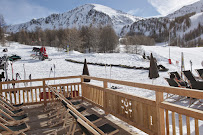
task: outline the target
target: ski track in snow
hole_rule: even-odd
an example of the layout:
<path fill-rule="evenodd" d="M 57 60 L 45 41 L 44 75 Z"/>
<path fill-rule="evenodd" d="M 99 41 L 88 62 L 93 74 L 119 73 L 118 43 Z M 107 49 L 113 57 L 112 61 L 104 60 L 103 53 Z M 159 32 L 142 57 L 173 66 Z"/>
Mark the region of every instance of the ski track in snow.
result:
<path fill-rule="evenodd" d="M 23 64 L 24 64 L 26 72 L 26 78 L 27 80 L 30 73 L 32 75 L 32 79 L 54 77 L 54 73 L 50 71 L 54 64 L 56 65 L 55 72 L 56 77 L 81 75 L 83 68 L 83 64 L 78 64 L 65 61 L 65 59 L 71 59 L 75 60 L 82 61 L 86 58 L 88 62 L 93 62 L 111 64 L 118 64 L 134 66 L 138 66 L 149 67 L 149 61 L 143 60 L 142 56 L 134 54 L 120 53 L 106 53 L 108 54 L 96 53 L 84 54 L 74 51 L 68 53 L 63 51 L 59 51 L 55 48 L 51 47 L 46 47 L 49 58 L 53 59 L 50 61 L 39 61 L 41 60 L 31 58 L 30 55 L 35 53 L 32 50 L 33 46 L 23 45 L 16 43 L 10 43 L 9 47 L 4 47 L 0 46 L 0 56 L 6 55 L 16 54 L 22 57 L 22 59 L 13 63 L 14 74 L 19 73 L 22 79 L 24 79 L 24 75 Z M 202 53 L 203 51 L 203 47 L 193 48 L 188 48 L 170 47 L 171 57 L 173 65 L 168 64 L 169 52 L 169 47 L 165 45 L 161 45 L 157 46 L 142 46 L 144 51 L 146 55 L 150 55 L 152 52 L 154 56 L 157 59 L 158 63 L 163 65 L 171 71 L 180 71 L 181 56 L 181 52 L 185 53 L 184 54 L 185 62 L 185 69 L 188 70 L 190 69 L 190 60 L 192 61 L 193 67 L 193 74 L 197 75 L 194 69 L 198 69 L 202 67 L 201 63 L 203 59 Z M 152 84 L 152 80 L 148 78 L 148 70 L 141 70 L 129 69 L 114 67 L 105 67 L 90 65 L 88 65 L 90 75 L 95 77 L 108 78 L 127 81 L 143 83 Z M 118 86 L 120 89 L 117 90 L 128 93 L 134 95 L 155 99 L 155 92 L 153 91 L 136 88 L 122 86 Z M 168 86 L 168 83 L 164 79 L 164 77 L 169 77 L 168 72 L 159 72 L 160 77 L 153 81 L 153 84 L 158 85 Z M 176 104 L 187 106 L 189 101 L 189 99 L 176 102 Z M 11 66 L 9 63 L 8 70 L 8 75 L 10 79 L 12 77 L 11 70 Z M 203 133 L 203 123 L 201 120 L 199 123 L 200 133 Z M 145 134 L 132 127 L 131 127 L 133 131 L 138 132 L 141 134 Z M 98 84 L 98 81 L 91 81 L 91 83 L 96 84 L 102 86 L 102 83 Z M 8 52 L 4 53 L 2 52 L 3 48 L 8 48 Z M 203 110 L 203 106 L 193 106 L 195 107 Z M 194 127 L 194 120 L 191 120 L 191 126 Z M 183 123 L 186 123 L 186 118 L 183 116 Z M 114 86 L 118 85 L 113 84 L 109 84 L 109 87 Z M 186 134 L 186 124 L 183 128 Z M 176 114 L 176 121 L 178 121 L 178 114 Z M 172 130 L 171 124 L 172 122 L 170 120 L 170 129 Z M 176 64 L 176 61 L 179 61 L 179 64 Z M 176 128 L 176 129 L 178 133 L 178 128 Z M 195 130 L 192 128 L 191 131 Z"/>

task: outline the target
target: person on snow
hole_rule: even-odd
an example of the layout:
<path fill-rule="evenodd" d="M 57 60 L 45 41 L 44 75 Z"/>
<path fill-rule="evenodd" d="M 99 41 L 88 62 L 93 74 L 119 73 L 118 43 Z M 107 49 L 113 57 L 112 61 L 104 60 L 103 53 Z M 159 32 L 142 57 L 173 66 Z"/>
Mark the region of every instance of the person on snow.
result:
<path fill-rule="evenodd" d="M 43 45 L 40 50 L 40 58 L 41 60 L 48 59 L 48 56 L 46 52 L 46 49 Z"/>

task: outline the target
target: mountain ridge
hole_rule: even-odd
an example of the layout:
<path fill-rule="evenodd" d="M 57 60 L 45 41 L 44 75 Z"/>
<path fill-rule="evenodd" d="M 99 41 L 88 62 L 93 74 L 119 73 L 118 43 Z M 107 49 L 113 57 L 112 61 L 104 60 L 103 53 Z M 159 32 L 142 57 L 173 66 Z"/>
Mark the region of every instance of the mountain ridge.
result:
<path fill-rule="evenodd" d="M 45 18 L 33 19 L 30 21 L 25 23 L 8 26 L 7 31 L 8 32 L 14 32 L 14 33 L 18 32 L 22 29 L 24 29 L 28 31 L 32 31 L 36 29 L 36 27 L 39 27 L 43 29 L 43 30 L 48 29 L 70 28 L 79 28 L 83 26 L 87 26 L 91 25 L 96 27 L 101 26 L 111 25 L 115 30 L 117 34 L 119 34 L 123 26 L 130 24 L 141 19 L 141 17 L 136 17 L 123 12 L 118 10 L 115 10 L 111 8 L 102 5 L 96 4 L 86 4 L 81 6 L 67 12 L 59 14 L 53 14 Z"/>
<path fill-rule="evenodd" d="M 183 7 L 168 15 L 166 17 L 173 19 L 180 16 L 184 16 L 185 15 L 193 12 L 198 13 L 203 12 L 203 0 L 199 0 L 201 1 L 198 1 L 192 4 L 185 6 L 183 6 Z"/>

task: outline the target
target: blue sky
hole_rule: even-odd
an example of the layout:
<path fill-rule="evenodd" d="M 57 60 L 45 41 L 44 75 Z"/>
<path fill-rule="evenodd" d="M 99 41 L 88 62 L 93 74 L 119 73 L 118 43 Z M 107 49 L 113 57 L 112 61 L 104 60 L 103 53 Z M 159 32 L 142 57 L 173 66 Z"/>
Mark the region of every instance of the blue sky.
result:
<path fill-rule="evenodd" d="M 185 5 L 193 3 L 200 0 L 0 0 L 0 14 L 2 14 L 7 24 L 16 24 L 25 22 L 29 21 L 34 18 L 38 18 L 45 17 L 53 13 L 63 13 L 75 8 L 75 7 L 90 3 L 102 4 L 102 5 L 106 6 L 129 13 L 136 16 L 143 17 L 157 16 L 161 15 L 163 16 L 169 14 Z"/>

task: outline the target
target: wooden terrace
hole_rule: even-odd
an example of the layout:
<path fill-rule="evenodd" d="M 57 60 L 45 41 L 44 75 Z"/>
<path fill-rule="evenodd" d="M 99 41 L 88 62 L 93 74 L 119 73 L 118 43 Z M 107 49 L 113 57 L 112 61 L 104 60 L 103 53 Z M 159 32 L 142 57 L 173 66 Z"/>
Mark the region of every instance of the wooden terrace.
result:
<path fill-rule="evenodd" d="M 27 123 L 31 127 L 29 131 L 25 132 L 25 134 L 48 134 L 53 130 L 61 127 L 61 125 L 52 128 L 46 127 L 46 121 L 48 121 L 47 115 L 43 111 L 44 108 L 56 100 L 56 98 L 53 92 L 50 88 L 51 87 L 55 89 L 65 97 L 72 97 L 72 100 L 81 100 L 83 105 L 89 110 L 85 113 L 91 114 L 92 113 L 97 113 L 103 120 L 94 125 L 100 124 L 105 122 L 109 123 L 120 130 L 116 135 L 138 134 L 126 130 L 122 125 L 117 125 L 113 122 L 108 120 L 106 117 L 107 114 L 110 114 L 148 134 L 153 135 L 168 135 L 172 134 L 174 135 L 178 134 L 182 135 L 184 134 L 191 135 L 189 134 L 201 135 L 203 130 L 203 108 L 201 103 L 199 109 L 195 109 L 171 103 L 164 99 L 164 95 L 168 94 L 172 94 L 185 97 L 195 98 L 200 100 L 203 99 L 203 91 L 199 90 L 161 86 L 139 83 L 116 80 L 87 76 L 71 76 L 67 77 L 46 78 L 42 79 L 24 80 L 5 82 L 0 82 L 0 93 L 14 104 L 19 104 L 23 103 L 24 107 L 23 106 L 24 111 L 28 113 L 29 120 Z M 155 93 L 156 97 L 155 99 L 150 99 L 143 97 L 136 96 L 112 89 L 109 87 L 109 83 L 123 86 L 139 88 L 156 92 Z M 84 78 L 92 81 L 96 81 L 98 83 L 91 83 L 83 82 Z M 64 130 L 57 134 L 64 134 L 68 131 Z M 103 114 L 98 113 L 97 110 L 104 110 Z M 9 88 L 13 83 L 15 83 L 15 88 Z M 80 130 L 77 130 L 76 135 L 81 134 Z M 96 107 L 98 109 L 91 109 Z"/>

